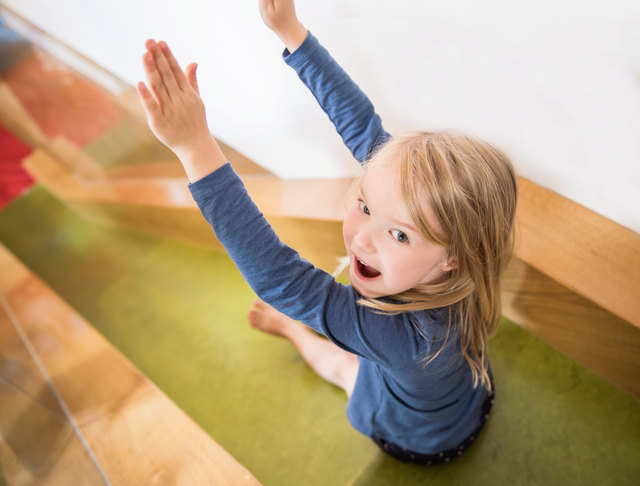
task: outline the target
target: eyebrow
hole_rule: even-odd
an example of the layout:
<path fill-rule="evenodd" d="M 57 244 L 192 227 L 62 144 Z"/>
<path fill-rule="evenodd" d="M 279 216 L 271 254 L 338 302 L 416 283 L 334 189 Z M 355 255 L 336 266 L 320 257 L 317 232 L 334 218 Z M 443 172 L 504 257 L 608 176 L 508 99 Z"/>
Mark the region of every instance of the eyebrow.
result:
<path fill-rule="evenodd" d="M 402 227 L 418 235 L 420 235 L 420 233 L 417 229 L 413 224 L 398 220 L 394 218 L 391 220 L 393 224 L 397 226 Z M 366 203 L 367 198 L 364 191 L 363 185 L 361 183 L 359 190 L 360 193 L 365 201 Z"/>

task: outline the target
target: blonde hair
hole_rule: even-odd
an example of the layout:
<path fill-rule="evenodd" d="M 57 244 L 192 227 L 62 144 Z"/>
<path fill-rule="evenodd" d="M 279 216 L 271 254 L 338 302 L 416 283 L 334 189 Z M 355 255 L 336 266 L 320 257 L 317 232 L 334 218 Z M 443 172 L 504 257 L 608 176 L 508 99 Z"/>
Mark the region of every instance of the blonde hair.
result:
<path fill-rule="evenodd" d="M 435 281 L 420 285 L 396 295 L 389 296 L 394 302 L 368 298 L 361 299 L 360 304 L 388 313 L 415 311 L 449 306 L 449 324 L 444 344 L 435 355 L 425 358 L 426 365 L 436 358 L 446 344 L 453 322 L 458 323 L 462 352 L 472 371 L 474 386 L 481 384 L 490 390 L 491 384 L 488 372 L 488 339 L 496 330 L 501 312 L 500 278 L 513 250 L 513 226 L 517 197 L 517 180 L 512 164 L 506 155 L 489 143 L 455 132 L 419 132 L 392 138 L 376 152 L 368 163 L 367 168 L 383 163 L 391 162 L 399 165 L 403 198 L 413 222 L 425 238 L 448 249 L 448 257 L 456 264 L 454 268 Z M 431 208 L 440 225 L 436 230 L 428 223 L 424 211 L 425 206 Z"/>

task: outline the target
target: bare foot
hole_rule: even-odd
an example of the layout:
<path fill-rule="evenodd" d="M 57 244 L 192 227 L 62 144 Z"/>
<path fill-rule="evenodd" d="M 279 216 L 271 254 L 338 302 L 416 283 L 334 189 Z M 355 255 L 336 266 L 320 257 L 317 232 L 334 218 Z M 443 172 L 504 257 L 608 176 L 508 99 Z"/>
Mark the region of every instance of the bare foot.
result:
<path fill-rule="evenodd" d="M 255 329 L 277 336 L 284 337 L 288 337 L 290 329 L 294 326 L 300 325 L 287 316 L 260 300 L 256 300 L 250 309 L 248 315 L 249 324 Z"/>
<path fill-rule="evenodd" d="M 351 397 L 358 371 L 358 361 L 356 356 L 340 348 L 323 337 L 318 336 L 312 330 L 281 313 L 262 301 L 257 299 L 249 311 L 248 319 L 252 328 L 277 336 L 284 337 L 290 340 L 304 359 L 320 377 L 331 383 L 340 387 Z"/>

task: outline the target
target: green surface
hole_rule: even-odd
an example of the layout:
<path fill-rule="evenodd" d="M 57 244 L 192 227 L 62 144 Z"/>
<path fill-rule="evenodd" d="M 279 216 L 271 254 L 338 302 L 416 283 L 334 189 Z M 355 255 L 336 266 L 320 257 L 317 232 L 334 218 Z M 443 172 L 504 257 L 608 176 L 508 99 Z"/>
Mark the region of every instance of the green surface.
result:
<path fill-rule="evenodd" d="M 347 402 L 342 392 L 317 378 L 286 341 L 252 331 L 246 323 L 246 311 L 255 297 L 225 254 L 198 247 L 85 222 L 37 186 L 0 213 L 0 240 L 75 308 L 224 447 L 266 485 L 517 485 L 560 484 L 635 485 L 640 477 L 640 403 L 505 320 L 490 346 L 497 393 L 493 415 L 476 444 L 462 457 L 449 465 L 429 468 L 401 464 L 383 455 L 369 440 L 351 429 L 343 413 Z"/>

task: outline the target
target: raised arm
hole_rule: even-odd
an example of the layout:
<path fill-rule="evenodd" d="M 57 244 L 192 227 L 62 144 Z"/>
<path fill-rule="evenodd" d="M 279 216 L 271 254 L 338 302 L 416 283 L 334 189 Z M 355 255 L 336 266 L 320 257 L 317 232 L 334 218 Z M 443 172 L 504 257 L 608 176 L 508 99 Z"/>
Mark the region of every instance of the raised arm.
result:
<path fill-rule="evenodd" d="M 281 242 L 267 221 L 249 197 L 241 180 L 233 170 L 208 129 L 203 102 L 198 93 L 194 64 L 189 65 L 183 73 L 165 42 L 149 41 L 143 59 L 148 84 L 138 83 L 138 89 L 151 129 L 158 139 L 176 153 L 182 162 L 191 183 L 189 187 L 200 209 L 240 271 L 261 299 L 293 318 L 302 321 L 348 351 L 371 358 L 376 354 L 372 347 L 385 349 L 388 339 L 386 335 L 375 335 L 373 339 L 364 340 L 362 326 L 368 325 L 378 332 L 395 326 L 382 326 L 358 316 L 372 311 L 356 304 L 358 297 L 352 288 L 336 282 L 333 277 L 304 260 L 292 249 Z"/>
<path fill-rule="evenodd" d="M 260 12 L 264 22 L 282 41 L 290 52 L 294 52 L 304 41 L 307 34 L 307 30 L 297 17 L 293 0 L 259 0 Z"/>
<path fill-rule="evenodd" d="M 283 55 L 285 62 L 295 70 L 300 78 L 311 91 L 322 108 L 333 123 L 344 142 L 358 161 L 365 163 L 376 148 L 391 136 L 384 130 L 380 117 L 376 113 L 372 103 L 311 33 L 306 30 L 296 17 L 293 0 L 260 0 L 261 13 L 265 22 L 285 43 L 286 49 Z"/>

